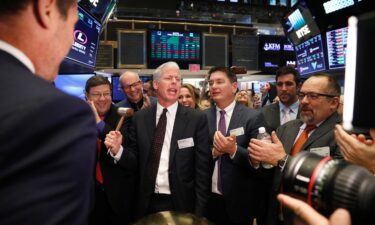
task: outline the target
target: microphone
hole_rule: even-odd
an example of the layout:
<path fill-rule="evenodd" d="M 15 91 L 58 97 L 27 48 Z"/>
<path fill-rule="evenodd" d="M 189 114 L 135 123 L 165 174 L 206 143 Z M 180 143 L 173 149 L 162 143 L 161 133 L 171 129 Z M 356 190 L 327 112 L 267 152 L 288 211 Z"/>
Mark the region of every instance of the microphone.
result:
<path fill-rule="evenodd" d="M 125 118 L 128 118 L 133 116 L 134 112 L 135 111 L 131 108 L 123 107 L 119 107 L 117 111 L 117 112 L 121 117 L 115 129 L 115 131 L 119 131 L 123 124 L 125 120 Z M 108 148 L 107 154 L 109 154 L 109 153 L 111 149 L 112 148 Z"/>

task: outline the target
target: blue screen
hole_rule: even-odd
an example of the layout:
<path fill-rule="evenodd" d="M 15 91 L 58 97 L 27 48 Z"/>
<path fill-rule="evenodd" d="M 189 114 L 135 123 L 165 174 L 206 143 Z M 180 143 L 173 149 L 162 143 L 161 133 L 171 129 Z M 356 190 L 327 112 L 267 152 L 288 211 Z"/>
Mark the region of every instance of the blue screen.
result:
<path fill-rule="evenodd" d="M 347 39 L 348 31 L 347 27 L 343 28 L 330 31 L 326 33 L 327 43 L 328 63 L 329 69 L 333 69 L 344 68 L 345 66 L 346 51 L 347 43 Z"/>
<path fill-rule="evenodd" d="M 80 7 L 78 7 L 78 16 L 79 20 L 76 24 L 74 32 L 74 40 L 70 51 L 67 56 L 67 58 L 90 67 L 95 67 L 98 44 L 101 28 L 101 24 L 95 19 Z"/>
<path fill-rule="evenodd" d="M 299 71 L 301 75 L 303 75 L 319 71 L 325 70 L 325 63 L 324 54 L 321 35 L 318 35 L 300 44 L 295 46 L 297 65 Z"/>
<path fill-rule="evenodd" d="M 84 95 L 86 82 L 90 77 L 94 76 L 94 74 L 65 74 L 63 75 L 58 75 L 55 81 L 55 86 L 66 93 L 80 98 L 84 100 L 85 100 L 85 93 Z"/>
<path fill-rule="evenodd" d="M 119 76 L 113 76 L 111 77 L 112 81 L 112 100 L 115 102 L 121 101 L 122 100 L 126 98 L 126 97 L 121 88 L 121 86 L 119 80 Z"/>

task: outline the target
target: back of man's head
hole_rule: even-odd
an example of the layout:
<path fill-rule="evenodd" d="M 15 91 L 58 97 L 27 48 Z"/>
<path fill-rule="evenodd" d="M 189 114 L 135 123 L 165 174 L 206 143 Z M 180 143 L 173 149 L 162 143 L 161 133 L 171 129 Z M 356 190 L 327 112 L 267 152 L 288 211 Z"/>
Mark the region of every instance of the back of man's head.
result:
<path fill-rule="evenodd" d="M 36 4 L 37 1 L 31 0 L 1 0 L 0 9 L 0 18 L 15 15 L 26 9 L 29 4 Z M 60 13 L 64 18 L 68 15 L 67 14 L 68 9 L 78 0 L 56 0 L 57 6 Z"/>

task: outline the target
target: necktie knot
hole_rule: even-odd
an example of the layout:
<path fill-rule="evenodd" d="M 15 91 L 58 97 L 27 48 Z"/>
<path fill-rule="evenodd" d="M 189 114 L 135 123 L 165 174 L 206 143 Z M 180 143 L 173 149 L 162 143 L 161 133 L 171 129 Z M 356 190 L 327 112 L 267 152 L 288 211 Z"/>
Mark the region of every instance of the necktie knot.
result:
<path fill-rule="evenodd" d="M 226 110 L 220 110 L 221 117 L 222 116 L 224 116 L 226 112 L 224 111 Z"/>
<path fill-rule="evenodd" d="M 316 125 L 307 125 L 305 129 L 307 133 L 309 133 L 316 128 Z"/>

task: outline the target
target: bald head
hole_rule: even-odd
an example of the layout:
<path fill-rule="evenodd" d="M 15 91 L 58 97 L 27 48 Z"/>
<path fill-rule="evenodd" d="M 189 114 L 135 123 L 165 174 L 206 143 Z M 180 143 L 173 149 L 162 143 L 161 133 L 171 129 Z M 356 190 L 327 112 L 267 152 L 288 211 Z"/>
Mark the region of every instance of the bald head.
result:
<path fill-rule="evenodd" d="M 143 97 L 142 88 L 142 83 L 137 72 L 127 71 L 120 76 L 120 81 L 121 87 L 123 91 L 127 97 L 129 101 L 135 103 L 139 102 L 142 98 Z"/>

